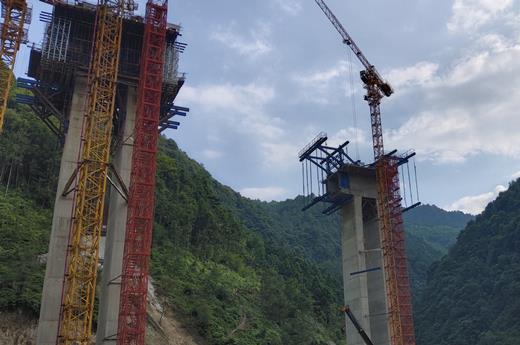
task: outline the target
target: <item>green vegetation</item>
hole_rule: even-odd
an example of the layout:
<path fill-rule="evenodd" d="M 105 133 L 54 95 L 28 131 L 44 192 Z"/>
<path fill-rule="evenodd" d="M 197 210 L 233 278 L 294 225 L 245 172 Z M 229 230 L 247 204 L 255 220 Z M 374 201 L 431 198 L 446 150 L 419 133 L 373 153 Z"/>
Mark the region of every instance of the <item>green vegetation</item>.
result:
<path fill-rule="evenodd" d="M 0 310 L 20 309 L 30 314 L 37 315 L 39 308 L 41 296 L 41 290 L 43 283 L 44 270 L 38 259 L 39 255 L 46 252 L 48 245 L 48 237 L 52 215 L 50 209 L 44 209 L 16 192 L 11 192 L 6 197 L 3 190 L 0 197 Z"/>
<path fill-rule="evenodd" d="M 219 186 L 202 167 L 179 150 L 173 141 L 161 139 L 158 163 L 157 197 L 152 272 L 159 292 L 168 299 L 178 314 L 191 324 L 212 344 L 307 344 L 311 345 L 326 344 L 331 341 L 341 345 L 342 316 L 337 310 L 341 298 L 333 280 L 296 251 L 264 238 L 247 227 L 218 200 Z M 43 268 L 39 256 L 46 252 L 52 214 L 51 209 L 56 187 L 59 151 L 56 139 L 26 107 L 18 106 L 8 112 L 4 134 L 0 138 L 0 158 L 1 184 L 8 193 L 0 198 L 0 255 L 2 259 L 0 267 L 0 307 L 4 310 L 26 310 L 34 315 L 38 314 L 43 276 Z"/>
<path fill-rule="evenodd" d="M 154 235 L 153 275 L 158 285 L 160 293 L 169 297 L 172 303 L 194 323 L 199 332 L 213 344 L 327 344 L 327 340 L 340 343 L 342 319 L 336 308 L 341 300 L 333 280 L 297 252 L 264 238 L 247 227 L 219 200 L 219 189 L 223 189 L 200 165 L 190 159 L 170 140 L 162 140 L 158 164 L 156 223 Z"/>
<path fill-rule="evenodd" d="M 319 207 L 301 213 L 304 198 L 268 203 L 246 199 L 216 181 L 197 163 L 180 150 L 174 142 L 163 138 L 160 143 L 156 200 L 156 219 L 152 260 L 152 273 L 158 292 L 165 297 L 187 324 L 192 326 L 213 345 L 288 344 L 344 344 L 342 333 L 343 317 L 337 310 L 342 301 L 340 266 L 340 233 L 338 216 L 324 217 Z M 0 309 L 7 310 L 22 310 L 38 315 L 44 267 L 39 261 L 47 249 L 60 155 L 57 140 L 26 107 L 17 105 L 8 111 L 4 134 L 0 136 L 0 287 Z M 425 206 L 412 211 L 407 215 L 408 233 L 408 247 L 414 291 L 420 291 L 424 284 L 428 267 L 445 253 L 465 222 L 460 215 Z"/>
<path fill-rule="evenodd" d="M 306 203 L 303 197 L 299 197 L 281 202 L 260 202 L 243 198 L 237 193 L 227 188 L 221 187 L 219 197 L 248 227 L 268 238 L 294 249 L 316 264 L 335 278 L 339 290 L 341 290 L 341 252 L 340 241 L 341 237 L 339 215 L 326 216 L 321 213 L 323 207 L 318 205 L 304 212 L 300 211 Z M 427 271 L 431 264 L 438 260 L 447 253 L 448 249 L 455 241 L 460 231 L 473 217 L 459 212 L 448 212 L 434 206 L 426 205 L 415 208 L 405 214 L 405 226 L 407 233 L 407 252 L 410 263 L 410 272 L 413 293 L 416 298 L 425 284 Z"/>
<path fill-rule="evenodd" d="M 435 344 L 440 345 L 493 345 L 498 344 L 511 345 L 520 343 L 520 251 L 520 180 L 511 184 L 508 191 L 501 193 L 497 200 L 488 205 L 485 211 L 469 224 L 459 236 L 457 242 L 446 257 L 432 267 L 422 296 L 417 305 L 416 313 L 418 344 L 423 345 Z"/>
<path fill-rule="evenodd" d="M 407 231 L 412 234 L 420 238 L 437 251 L 443 255 L 447 254 L 448 250 L 456 241 L 458 235 L 468 222 L 474 218 L 473 216 L 457 211 L 448 212 L 432 205 L 424 205 L 406 213 L 404 217 Z"/>

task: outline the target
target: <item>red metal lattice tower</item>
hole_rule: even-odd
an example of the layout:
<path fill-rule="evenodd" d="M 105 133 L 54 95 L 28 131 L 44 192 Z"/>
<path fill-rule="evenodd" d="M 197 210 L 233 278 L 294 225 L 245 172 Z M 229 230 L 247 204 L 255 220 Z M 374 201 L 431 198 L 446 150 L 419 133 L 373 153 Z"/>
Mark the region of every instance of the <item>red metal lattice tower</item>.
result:
<path fill-rule="evenodd" d="M 146 7 L 145 25 L 138 92 L 138 102 L 135 126 L 127 222 L 123 261 L 117 345 L 143 345 L 145 338 L 146 312 L 149 267 L 154 216 L 154 201 L 156 170 L 156 159 L 158 139 L 158 131 L 166 40 L 167 18 L 167 1 L 159 3 L 148 0 Z"/>
<path fill-rule="evenodd" d="M 385 274 L 391 343 L 397 345 L 415 345 L 412 302 L 405 245 L 405 233 L 403 223 L 398 167 L 399 158 L 383 156 L 376 163 L 376 168 L 378 187 L 378 202 L 379 222 L 381 230 L 381 236 Z"/>

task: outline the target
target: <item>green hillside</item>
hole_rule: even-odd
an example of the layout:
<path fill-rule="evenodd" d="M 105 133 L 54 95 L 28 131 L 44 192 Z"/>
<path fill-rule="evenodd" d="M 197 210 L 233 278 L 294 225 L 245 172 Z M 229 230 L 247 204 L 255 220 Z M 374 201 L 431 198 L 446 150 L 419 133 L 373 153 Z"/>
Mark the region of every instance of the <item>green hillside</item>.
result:
<path fill-rule="evenodd" d="M 219 201 L 217 184 L 203 168 L 180 151 L 172 140 L 161 139 L 158 163 L 158 181 L 152 271 L 159 293 L 168 299 L 178 315 L 194 328 L 212 344 L 281 344 L 327 344 L 331 341 L 342 345 L 342 316 L 337 310 L 341 299 L 333 279 L 295 250 L 262 236 L 248 228 Z M 16 105 L 16 109 L 8 110 L 4 133 L 0 138 L 0 179 L 3 189 L 0 194 L 0 304 L 1 310 L 21 310 L 36 317 L 38 313 L 44 268 L 39 258 L 47 249 L 58 168 L 59 149 L 56 140 L 25 106 Z"/>
<path fill-rule="evenodd" d="M 338 216 L 323 216 L 319 207 L 301 213 L 304 202 L 302 197 L 282 202 L 262 202 L 247 199 L 216 181 L 197 163 L 180 150 L 174 142 L 163 138 L 160 143 L 152 272 L 159 293 L 166 298 L 186 324 L 192 326 L 212 344 L 285 344 L 342 344 L 343 317 L 336 309 L 342 302 L 340 266 L 340 233 Z M 17 105 L 15 109 L 9 110 L 4 133 L 0 138 L 0 199 L 0 290 L 0 309 L 5 310 L 22 310 L 37 317 L 44 266 L 39 263 L 38 256 L 46 252 L 58 171 L 60 154 L 56 139 L 26 107 Z M 460 215 L 449 213 L 426 205 L 410 212 L 413 219 L 407 238 L 414 292 L 421 291 L 429 265 L 440 258 L 457 236 Z M 421 223 L 423 210 L 427 221 Z"/>
<path fill-rule="evenodd" d="M 228 188 L 218 185 L 220 199 L 250 228 L 268 238 L 284 244 L 294 249 L 332 275 L 336 279 L 340 290 L 341 278 L 341 252 L 340 241 L 341 237 L 339 215 L 325 216 L 321 212 L 324 208 L 318 205 L 304 212 L 300 211 L 306 203 L 302 196 L 281 202 L 262 202 L 243 198 L 237 193 Z M 449 247 L 454 243 L 460 231 L 473 216 L 467 215 L 460 212 L 448 212 L 434 206 L 424 205 L 405 213 L 405 226 L 407 233 L 407 249 L 414 296 L 418 295 L 425 283 L 427 271 L 431 264 L 438 260 L 447 253 Z"/>
<path fill-rule="evenodd" d="M 456 241 L 458 235 L 470 220 L 474 219 L 472 215 L 465 214 L 459 211 L 453 211 L 449 212 L 441 209 L 433 205 L 424 205 L 405 213 L 404 218 L 407 231 L 412 234 L 418 237 L 442 254 L 446 254 L 448 250 Z"/>
<path fill-rule="evenodd" d="M 497 200 L 488 205 L 484 212 L 471 222 L 459 236 L 458 240 L 447 256 L 431 268 L 423 295 L 416 310 L 418 345 L 493 345 L 497 344 L 508 345 L 520 344 L 520 252 L 520 180 L 511 184 L 508 191 L 501 193 Z"/>

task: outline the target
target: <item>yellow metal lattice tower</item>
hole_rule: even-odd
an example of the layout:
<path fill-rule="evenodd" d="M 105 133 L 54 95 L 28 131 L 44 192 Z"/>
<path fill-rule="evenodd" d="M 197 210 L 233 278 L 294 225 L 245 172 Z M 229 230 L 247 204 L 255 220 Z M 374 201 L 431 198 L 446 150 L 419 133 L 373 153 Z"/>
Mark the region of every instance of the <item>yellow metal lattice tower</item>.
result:
<path fill-rule="evenodd" d="M 1 42 L 0 53 L 1 58 L 0 71 L 0 132 L 2 131 L 9 93 L 13 78 L 13 69 L 15 64 L 16 56 L 22 42 L 24 34 L 24 24 L 26 19 L 28 6 L 25 0 L 1 0 L 3 9 L 4 21 L 1 27 L 1 34 L 0 38 Z"/>
<path fill-rule="evenodd" d="M 67 261 L 58 343 L 63 344 L 85 345 L 90 344 L 99 252 L 99 243 L 101 235 L 112 131 L 112 120 L 114 111 L 123 17 L 124 12 L 127 8 L 124 0 L 99 0 L 98 4 L 93 55 L 90 65 L 89 78 L 89 92 L 83 132 L 83 140 L 79 165 L 79 175 L 73 209 L 73 217 Z"/>

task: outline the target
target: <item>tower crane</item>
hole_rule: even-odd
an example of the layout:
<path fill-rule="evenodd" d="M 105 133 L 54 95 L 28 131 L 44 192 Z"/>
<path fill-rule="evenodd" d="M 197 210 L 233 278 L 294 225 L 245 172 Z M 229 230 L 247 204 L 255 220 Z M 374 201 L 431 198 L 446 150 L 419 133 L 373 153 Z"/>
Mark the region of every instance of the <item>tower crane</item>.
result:
<path fill-rule="evenodd" d="M 370 110 L 374 157 L 376 172 L 378 198 L 377 202 L 385 273 L 385 284 L 388 304 L 389 330 L 392 345 L 415 345 L 415 340 L 412 311 L 410 287 L 404 241 L 404 233 L 399 185 L 398 164 L 399 159 L 390 154 L 386 156 L 384 150 L 380 105 L 382 98 L 393 95 L 393 89 L 381 76 L 374 66 L 368 60 L 337 18 L 323 0 L 314 0 L 342 37 L 343 41 L 355 54 L 365 69 L 359 73 L 366 91 L 365 100 L 369 104 Z"/>
<path fill-rule="evenodd" d="M 77 169 L 78 176 L 73 206 L 73 214 L 67 256 L 60 319 L 58 344 L 86 345 L 90 344 L 99 253 L 107 179 L 112 131 L 112 120 L 114 112 L 123 17 L 126 13 L 134 10 L 134 3 L 130 0 L 98 0 L 93 53 L 89 67 L 88 84 L 89 90 L 85 114 L 81 151 Z"/>
<path fill-rule="evenodd" d="M 24 24 L 30 20 L 27 3 L 25 0 L 1 0 L 3 20 L 5 21 L 1 25 L 1 29 L 0 38 L 1 42 L 0 51 L 0 115 L 0 132 L 2 131 L 5 113 L 7 108 L 7 103 L 10 89 L 12 84 L 14 67 L 17 53 L 22 43 L 24 36 Z"/>

